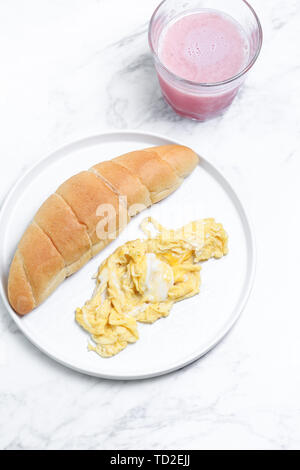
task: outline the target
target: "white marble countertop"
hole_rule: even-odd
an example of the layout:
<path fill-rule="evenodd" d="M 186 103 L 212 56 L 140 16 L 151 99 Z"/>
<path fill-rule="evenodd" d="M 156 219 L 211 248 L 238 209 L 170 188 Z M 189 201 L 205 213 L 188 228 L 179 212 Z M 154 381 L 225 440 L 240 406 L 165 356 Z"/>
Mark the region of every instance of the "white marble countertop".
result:
<path fill-rule="evenodd" d="M 11 184 L 32 164 L 53 149 L 73 140 L 110 129 L 136 129 L 161 133 L 179 139 L 196 149 L 221 168 L 250 208 L 257 240 L 258 262 L 256 281 L 249 303 L 237 325 L 224 341 L 204 358 L 180 371 L 160 378 L 131 383 L 106 381 L 78 374 L 50 360 L 29 343 L 17 329 L 1 303 L 0 312 L 0 448 L 17 449 L 177 449 L 300 448 L 300 332 L 298 269 L 300 259 L 296 242 L 300 227 L 298 204 L 300 193 L 299 177 L 300 167 L 300 55 L 295 51 L 300 29 L 300 4 L 298 0 L 251 0 L 262 21 L 265 37 L 263 51 L 244 88 L 226 115 L 206 123 L 197 123 L 177 117 L 164 102 L 160 94 L 147 44 L 147 22 L 159 0 L 26 0 L 2 0 L 0 7 L 0 51 L 1 63 L 0 86 L 0 197 L 2 201 Z"/>

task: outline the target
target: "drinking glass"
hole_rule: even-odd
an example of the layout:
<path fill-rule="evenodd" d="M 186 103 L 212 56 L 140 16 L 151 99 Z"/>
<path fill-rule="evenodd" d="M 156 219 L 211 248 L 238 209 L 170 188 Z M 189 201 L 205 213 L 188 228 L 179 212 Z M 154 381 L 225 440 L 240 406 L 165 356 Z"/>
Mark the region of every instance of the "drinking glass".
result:
<path fill-rule="evenodd" d="M 154 12 L 149 25 L 149 43 L 163 96 L 175 112 L 185 117 L 203 121 L 221 114 L 233 101 L 245 79 L 258 57 L 261 49 L 263 36 L 260 22 L 256 13 L 247 1 L 241 0 L 164 0 Z M 215 10 L 229 15 L 240 24 L 249 42 L 249 57 L 246 65 L 239 73 L 223 81 L 212 83 L 199 83 L 185 79 L 168 70 L 161 61 L 159 55 L 159 40 L 161 34 L 169 23 L 187 14 L 196 12 L 204 9 Z"/>

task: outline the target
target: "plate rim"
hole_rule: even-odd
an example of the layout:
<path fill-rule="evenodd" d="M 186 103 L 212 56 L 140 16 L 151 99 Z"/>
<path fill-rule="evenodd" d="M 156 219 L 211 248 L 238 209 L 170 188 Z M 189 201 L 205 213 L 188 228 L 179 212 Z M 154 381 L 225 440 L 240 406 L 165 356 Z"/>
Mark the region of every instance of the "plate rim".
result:
<path fill-rule="evenodd" d="M 128 381 L 137 380 L 141 380 L 165 375 L 185 367 L 197 361 L 204 356 L 222 341 L 230 332 L 240 317 L 245 308 L 252 290 L 255 278 L 257 258 L 256 243 L 252 221 L 245 204 L 237 194 L 232 184 L 218 167 L 199 154 L 196 149 L 197 154 L 201 157 L 201 166 L 209 169 L 211 174 L 219 180 L 225 187 L 237 210 L 242 221 L 247 243 L 249 254 L 247 281 L 242 298 L 238 300 L 231 319 L 226 324 L 211 341 L 206 348 L 197 354 L 192 354 L 186 360 L 179 362 L 164 370 L 157 369 L 149 373 L 133 375 L 120 375 L 105 373 L 98 373 L 75 365 L 57 356 L 42 345 L 38 343 L 22 325 L 22 317 L 17 316 L 10 305 L 2 282 L 0 282 L 0 295 L 8 313 L 19 329 L 31 344 L 44 354 L 65 367 L 83 374 L 104 379 Z M 171 138 L 162 134 L 138 130 L 127 130 L 111 130 L 83 137 L 70 141 L 63 145 L 49 152 L 33 164 L 15 181 L 3 200 L 0 209 L 0 223 L 6 208 L 9 205 L 11 197 L 17 188 L 30 174 L 49 161 L 58 154 L 67 152 L 70 147 L 82 146 L 94 140 L 96 141 L 100 139 L 111 138 L 115 135 L 132 136 L 147 137 L 148 137 L 179 145 L 188 145 L 178 140 Z"/>

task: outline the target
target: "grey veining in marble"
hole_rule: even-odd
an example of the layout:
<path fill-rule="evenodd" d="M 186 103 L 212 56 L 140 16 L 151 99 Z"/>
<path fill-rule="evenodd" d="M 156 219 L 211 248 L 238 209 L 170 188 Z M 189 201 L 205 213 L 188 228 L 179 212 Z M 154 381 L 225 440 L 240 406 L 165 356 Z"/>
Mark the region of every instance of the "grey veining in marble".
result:
<path fill-rule="evenodd" d="M 176 116 L 161 97 L 147 43 L 147 24 L 158 0 L 100 0 L 21 1 L 2 0 L 0 6 L 0 124 L 2 129 L 0 143 L 0 201 L 12 184 L 28 167 L 53 149 L 73 140 L 110 129 L 137 129 L 165 134 L 178 139 L 195 148 L 222 169 L 246 203 L 252 216 L 258 247 L 258 266 L 255 287 L 243 316 L 228 337 L 203 359 L 178 372 L 160 378 L 132 383 L 107 381 L 80 375 L 57 364 L 42 354 L 19 332 L 1 304 L 0 315 L 0 449 L 129 449 L 224 448 L 287 449 L 300 448 L 300 422 L 299 261 L 298 238 L 300 226 L 298 204 L 300 193 L 299 177 L 300 167 L 300 57 L 297 49 L 300 27 L 300 2 L 296 0 L 251 0 L 262 21 L 264 32 L 264 46 L 259 60 L 233 105 L 225 115 L 205 123 L 196 123 Z"/>

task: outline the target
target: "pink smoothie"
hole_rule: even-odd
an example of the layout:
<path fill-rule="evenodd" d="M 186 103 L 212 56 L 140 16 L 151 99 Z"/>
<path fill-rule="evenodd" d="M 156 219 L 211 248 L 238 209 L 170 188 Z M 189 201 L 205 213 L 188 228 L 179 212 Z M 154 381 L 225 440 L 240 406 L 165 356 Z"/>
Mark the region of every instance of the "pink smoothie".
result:
<path fill-rule="evenodd" d="M 158 53 L 161 62 L 167 69 L 180 77 L 199 84 L 220 82 L 233 77 L 243 70 L 249 61 L 249 42 L 241 26 L 230 16 L 214 10 L 200 10 L 200 11 L 188 14 L 170 23 L 161 34 L 159 42 Z M 168 102 L 180 113 L 201 119 L 213 116 L 228 106 L 236 94 L 240 83 L 236 83 L 228 88 L 203 88 L 201 96 L 191 89 L 184 90 L 182 85 L 169 81 L 161 73 L 159 77 L 163 92 Z"/>
<path fill-rule="evenodd" d="M 247 38 L 239 24 L 229 16 L 215 11 L 202 11 L 182 17 L 168 27 L 161 35 L 159 49 L 159 55 L 162 62 L 169 70 L 181 77 L 199 83 L 213 83 L 222 81 L 232 77 L 240 72 L 246 64 L 249 56 L 249 46 Z"/>

